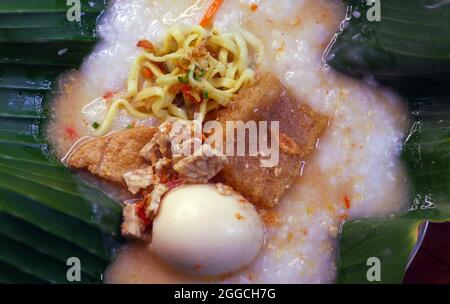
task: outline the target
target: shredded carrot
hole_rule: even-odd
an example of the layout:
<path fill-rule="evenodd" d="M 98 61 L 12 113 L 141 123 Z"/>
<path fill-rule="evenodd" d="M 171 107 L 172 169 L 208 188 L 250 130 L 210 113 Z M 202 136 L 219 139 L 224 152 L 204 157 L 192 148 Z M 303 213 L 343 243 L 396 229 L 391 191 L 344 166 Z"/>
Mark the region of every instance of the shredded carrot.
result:
<path fill-rule="evenodd" d="M 217 13 L 222 4 L 223 4 L 224 0 L 213 0 L 213 2 L 208 9 L 205 14 L 200 23 L 201 26 L 204 27 L 210 26 L 212 22 L 214 18 L 214 17 Z"/>
<path fill-rule="evenodd" d="M 192 87 L 188 84 L 181 84 L 180 87 L 180 89 L 183 95 L 184 96 L 188 99 L 189 99 L 190 102 L 194 104 L 199 103 L 201 103 L 202 100 L 198 101 L 195 99 L 192 93 Z"/>
<path fill-rule="evenodd" d="M 256 3 L 252 3 L 250 7 L 250 9 L 253 13 L 254 12 L 258 9 L 258 5 Z"/>
<path fill-rule="evenodd" d="M 350 209 L 351 205 L 351 203 L 350 199 L 346 196 L 344 196 L 344 205 L 346 209 Z"/>
<path fill-rule="evenodd" d="M 144 76 L 147 78 L 152 78 L 153 74 L 151 70 L 148 68 L 144 68 L 143 71 Z"/>
<path fill-rule="evenodd" d="M 155 49 L 154 45 L 148 40 L 144 39 L 140 40 L 139 40 L 137 44 L 137 47 L 142 48 L 148 51 L 154 51 Z"/>

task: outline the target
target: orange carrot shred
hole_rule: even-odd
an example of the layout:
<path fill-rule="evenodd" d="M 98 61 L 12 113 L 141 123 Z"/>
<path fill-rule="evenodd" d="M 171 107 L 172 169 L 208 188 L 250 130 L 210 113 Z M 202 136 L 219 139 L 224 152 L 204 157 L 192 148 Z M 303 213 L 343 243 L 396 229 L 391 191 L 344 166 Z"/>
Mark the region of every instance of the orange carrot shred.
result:
<path fill-rule="evenodd" d="M 192 87 L 188 84 L 181 84 L 180 87 L 180 89 L 183 95 L 184 96 L 192 103 L 194 104 L 202 102 L 201 101 L 197 101 L 194 97 L 192 93 Z"/>
<path fill-rule="evenodd" d="M 139 40 L 137 44 L 137 47 L 142 48 L 148 51 L 154 51 L 155 49 L 154 45 L 148 40 L 144 39 L 140 40 Z"/>
<path fill-rule="evenodd" d="M 144 76 L 147 78 L 152 78 L 153 74 L 151 70 L 148 68 L 144 68 L 143 71 Z"/>
<path fill-rule="evenodd" d="M 258 9 L 258 5 L 256 3 L 252 3 L 250 7 L 250 9 L 253 13 L 254 12 Z"/>
<path fill-rule="evenodd" d="M 204 27 L 211 25 L 212 21 L 217 13 L 222 4 L 223 4 L 224 0 L 213 0 L 213 2 L 208 9 L 205 14 L 200 23 L 201 26 Z"/>

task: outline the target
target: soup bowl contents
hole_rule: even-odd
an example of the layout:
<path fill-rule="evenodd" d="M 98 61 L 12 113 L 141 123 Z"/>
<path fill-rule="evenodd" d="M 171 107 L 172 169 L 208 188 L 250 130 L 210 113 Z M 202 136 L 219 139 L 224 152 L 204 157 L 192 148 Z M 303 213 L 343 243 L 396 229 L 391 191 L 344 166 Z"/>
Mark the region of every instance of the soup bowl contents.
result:
<path fill-rule="evenodd" d="M 372 82 L 347 78 L 324 65 L 322 56 L 345 14 L 343 1 L 317 0 L 285 0 L 264 2 L 245 0 L 214 1 L 132 0 L 117 0 L 112 2 L 100 20 L 99 31 L 101 42 L 86 59 L 79 70 L 70 72 L 60 79 L 60 90 L 51 107 L 52 119 L 46 134 L 63 163 L 85 176 L 89 172 L 89 180 L 123 203 L 122 234 L 127 240 L 106 273 L 106 282 L 113 283 L 330 283 L 336 278 L 335 259 L 339 226 L 346 220 L 362 217 L 390 215 L 402 209 L 407 196 L 407 182 L 399 157 L 408 121 L 406 112 L 398 96 Z"/>

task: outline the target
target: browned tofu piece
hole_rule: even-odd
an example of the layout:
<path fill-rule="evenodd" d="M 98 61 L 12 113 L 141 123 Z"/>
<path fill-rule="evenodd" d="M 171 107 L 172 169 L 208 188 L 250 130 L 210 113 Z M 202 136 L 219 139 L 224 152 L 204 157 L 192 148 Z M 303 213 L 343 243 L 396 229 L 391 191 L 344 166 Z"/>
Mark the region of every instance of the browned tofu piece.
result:
<path fill-rule="evenodd" d="M 231 186 L 249 199 L 257 206 L 263 208 L 270 208 L 277 204 L 283 194 L 292 184 L 301 171 L 302 163 L 314 150 L 319 137 L 325 129 L 328 123 L 327 118 L 312 111 L 309 107 L 294 100 L 286 89 L 276 77 L 270 74 L 266 74 L 257 81 L 254 86 L 241 90 L 235 100 L 231 102 L 228 107 L 220 111 L 217 118 L 224 126 L 226 121 L 267 121 L 270 126 L 270 121 L 279 121 L 279 161 L 277 166 L 269 168 L 260 166 L 261 156 L 236 156 L 228 157 L 228 162 L 225 166 L 220 176 L 224 183 Z"/>
<path fill-rule="evenodd" d="M 68 163 L 71 167 L 78 168 L 87 168 L 90 172 L 103 178 L 109 181 L 124 184 L 123 174 L 127 172 L 148 166 L 143 157 L 140 156 L 139 153 L 143 146 L 149 142 L 157 130 L 156 128 L 148 127 L 137 127 L 135 128 L 122 130 L 105 137 L 100 138 L 89 141 L 80 146 L 73 154 L 70 158 Z"/>

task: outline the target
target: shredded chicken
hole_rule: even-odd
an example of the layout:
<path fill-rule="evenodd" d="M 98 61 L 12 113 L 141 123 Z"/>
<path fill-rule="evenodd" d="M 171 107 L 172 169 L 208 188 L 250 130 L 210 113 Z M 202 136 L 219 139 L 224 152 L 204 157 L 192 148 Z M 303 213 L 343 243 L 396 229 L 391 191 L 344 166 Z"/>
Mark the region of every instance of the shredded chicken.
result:
<path fill-rule="evenodd" d="M 168 185 L 161 184 L 157 184 L 154 188 L 151 193 L 146 195 L 141 201 L 126 205 L 123 211 L 123 222 L 121 228 L 123 236 L 127 238 L 146 240 L 150 240 L 151 235 L 149 227 L 151 220 L 158 210 L 162 197 L 169 189 Z M 140 212 L 141 207 L 143 212 Z"/>
<path fill-rule="evenodd" d="M 222 170 L 224 166 L 226 161 L 226 157 L 220 154 L 209 145 L 204 143 L 202 147 L 202 153 L 195 154 L 181 159 L 174 164 L 173 169 L 180 174 L 181 177 L 188 183 L 206 183 L 218 173 Z"/>
<path fill-rule="evenodd" d="M 123 221 L 121 226 L 121 230 L 122 234 L 125 238 L 134 239 L 147 240 L 149 237 L 146 232 L 146 228 L 143 222 L 139 217 L 136 212 L 137 208 L 137 203 L 133 204 L 129 204 L 124 207 L 123 212 Z"/>
<path fill-rule="evenodd" d="M 169 191 L 169 187 L 167 185 L 161 184 L 157 184 L 151 194 L 146 197 L 146 199 L 148 202 L 148 206 L 146 210 L 148 214 L 148 216 L 150 216 L 156 213 L 159 207 L 162 198 L 165 193 Z"/>
<path fill-rule="evenodd" d="M 147 168 L 139 169 L 133 171 L 127 172 L 123 175 L 124 179 L 129 191 L 133 194 L 137 194 L 141 189 L 145 189 L 151 185 L 155 185 L 157 177 L 156 177 L 153 169 L 150 165 Z"/>
<path fill-rule="evenodd" d="M 192 136 L 195 132 L 196 122 L 173 119 L 169 119 L 158 128 L 158 130 L 148 144 L 141 149 L 140 154 L 146 161 L 150 163 L 151 168 L 135 170 L 124 174 L 124 178 L 130 192 L 137 193 L 140 189 L 144 189 L 151 185 L 167 182 L 167 178 L 177 172 L 177 177 L 187 183 L 205 183 L 223 169 L 226 162 L 226 157 L 222 155 L 208 144 L 202 142 L 201 137 L 196 136 Z"/>
<path fill-rule="evenodd" d="M 129 238 L 147 239 L 148 224 L 144 223 L 154 216 L 158 210 L 163 195 L 173 187 L 183 183 L 206 183 L 224 168 L 226 158 L 208 144 L 202 142 L 202 134 L 196 134 L 196 122 L 174 119 L 170 119 L 161 125 L 150 141 L 141 149 L 140 154 L 148 163 L 148 167 L 126 172 L 123 176 L 129 191 L 134 194 L 142 190 L 148 190 L 153 187 L 152 191 L 146 195 L 140 205 L 135 204 L 126 206 L 124 210 L 124 221 L 122 228 L 123 235 Z M 145 215 L 137 216 L 138 211 L 143 205 L 145 209 Z"/>
<path fill-rule="evenodd" d="M 151 140 L 140 150 L 140 155 L 148 162 L 152 164 L 156 163 L 161 157 L 166 156 L 171 156 L 166 154 L 170 151 L 168 144 L 170 143 L 169 134 L 172 125 L 170 120 L 160 125 L 157 132 L 153 136 Z"/>
<path fill-rule="evenodd" d="M 160 159 L 153 165 L 156 176 L 159 178 L 158 183 L 164 183 L 168 181 L 166 180 L 170 174 L 171 170 L 172 172 L 172 163 L 173 163 L 172 159 L 166 158 L 165 157 Z"/>

